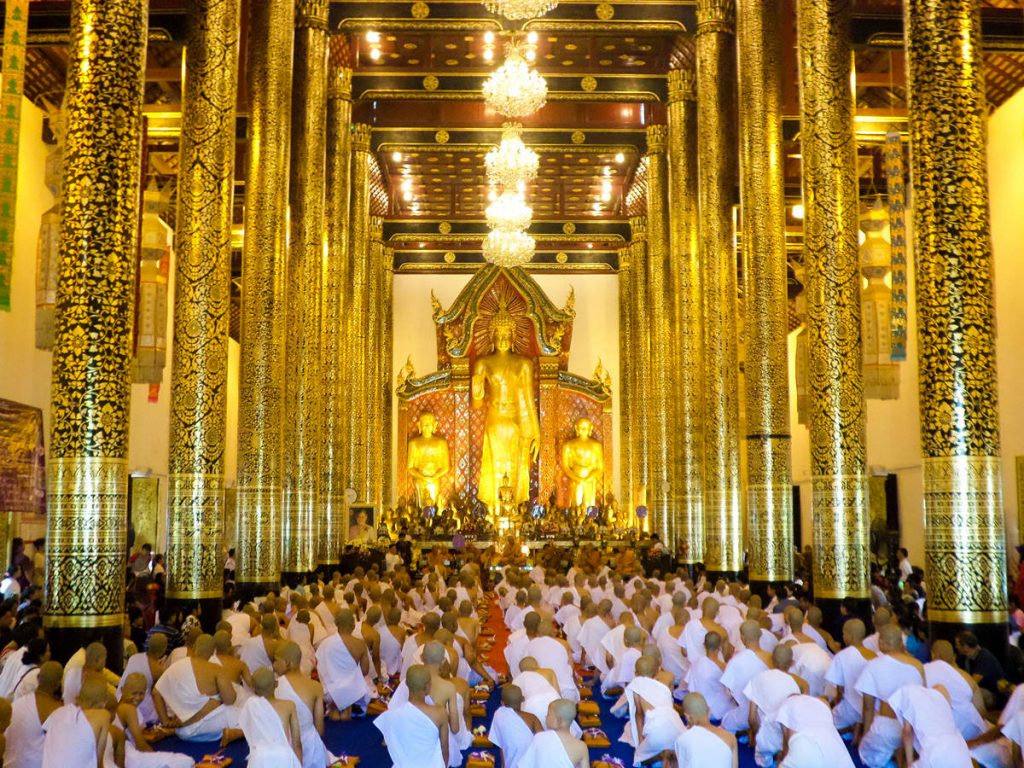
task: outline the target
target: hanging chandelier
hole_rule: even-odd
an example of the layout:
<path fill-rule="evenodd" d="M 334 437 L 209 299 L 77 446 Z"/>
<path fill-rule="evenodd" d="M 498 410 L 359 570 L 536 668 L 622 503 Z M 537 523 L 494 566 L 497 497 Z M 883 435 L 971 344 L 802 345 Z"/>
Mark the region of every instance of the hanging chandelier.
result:
<path fill-rule="evenodd" d="M 532 219 L 532 208 L 526 204 L 524 194 L 520 192 L 505 191 L 492 202 L 486 209 L 486 216 L 489 226 L 493 228 L 507 231 L 519 229 L 525 230 L 529 227 Z"/>
<path fill-rule="evenodd" d="M 483 93 L 486 104 L 497 112 L 511 118 L 525 117 L 534 113 L 544 106 L 547 96 L 547 84 L 543 77 L 530 67 L 517 46 L 512 46 L 509 51 L 506 61 L 483 83 Z"/>
<path fill-rule="evenodd" d="M 520 125 L 516 123 L 505 123 L 502 138 L 499 146 L 489 151 L 485 158 L 485 165 L 489 183 L 493 186 L 498 186 L 508 189 L 516 189 L 520 183 L 526 184 L 534 180 L 538 172 L 539 162 L 537 153 L 527 147 L 520 138 Z"/>
<path fill-rule="evenodd" d="M 555 8 L 558 4 L 557 0 L 484 0 L 484 5 L 489 12 L 498 14 L 510 20 L 527 20 L 537 18 L 544 15 Z"/>
<path fill-rule="evenodd" d="M 522 229 L 507 230 L 503 229 L 493 229 L 483 241 L 483 256 L 485 260 L 497 266 L 509 268 L 521 266 L 529 262 L 533 257 L 535 249 L 535 240 Z"/>

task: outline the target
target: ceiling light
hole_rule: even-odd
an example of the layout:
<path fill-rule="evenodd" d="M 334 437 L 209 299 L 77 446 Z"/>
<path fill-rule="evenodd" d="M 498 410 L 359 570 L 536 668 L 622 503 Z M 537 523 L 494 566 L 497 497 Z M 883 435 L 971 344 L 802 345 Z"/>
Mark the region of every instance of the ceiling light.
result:
<path fill-rule="evenodd" d="M 484 35 L 484 42 L 489 45 L 494 43 L 495 36 L 493 31 L 487 31 Z"/>
<path fill-rule="evenodd" d="M 378 48 L 371 48 L 369 55 L 371 59 L 375 61 L 380 59 L 381 53 Z"/>
<path fill-rule="evenodd" d="M 483 256 L 486 261 L 501 267 L 516 267 L 528 263 L 533 257 L 535 250 L 535 240 L 523 230 L 493 230 L 483 241 Z"/>
<path fill-rule="evenodd" d="M 805 215 L 805 208 L 803 204 L 796 204 L 792 206 L 791 212 L 794 219 L 800 220 L 804 219 Z"/>
<path fill-rule="evenodd" d="M 380 34 L 378 31 L 370 30 L 366 32 L 366 39 L 368 43 L 374 44 L 378 44 L 380 41 Z"/>
<path fill-rule="evenodd" d="M 557 0 L 484 0 L 484 5 L 490 12 L 499 14 L 510 20 L 526 20 L 536 18 L 545 14 L 557 6 Z"/>
<path fill-rule="evenodd" d="M 522 117 L 533 114 L 546 104 L 547 92 L 547 83 L 536 71 L 531 69 L 517 48 L 511 48 L 507 60 L 484 82 L 483 91 L 486 104 L 498 112 L 510 118 Z"/>
<path fill-rule="evenodd" d="M 620 152 L 618 153 L 617 153 L 615 157 L 615 161 L 617 164 L 621 164 L 625 162 L 625 157 L 624 153 Z"/>
<path fill-rule="evenodd" d="M 536 53 L 534 49 L 530 48 L 525 51 L 525 56 L 526 60 L 530 62 L 534 62 L 536 58 Z"/>
<path fill-rule="evenodd" d="M 531 45 L 536 45 L 538 41 L 538 35 L 536 31 L 530 31 L 527 36 L 527 42 Z"/>
<path fill-rule="evenodd" d="M 524 230 L 530 226 L 532 215 L 532 209 L 526 203 L 523 195 L 515 193 L 505 192 L 490 204 L 486 210 L 486 216 L 489 226 L 497 230 Z"/>
<path fill-rule="evenodd" d="M 492 61 L 494 54 L 492 49 L 486 48 L 483 52 L 482 56 L 485 61 Z"/>
<path fill-rule="evenodd" d="M 396 151 L 392 153 L 392 158 L 393 162 L 398 163 L 402 162 L 402 155 L 400 151 Z"/>
<path fill-rule="evenodd" d="M 520 138 L 520 126 L 515 123 L 505 123 L 502 138 L 498 147 L 489 151 L 485 158 L 485 164 L 488 180 L 491 184 L 514 189 L 519 183 L 532 181 L 537 175 L 539 160 L 537 153 L 527 147 Z"/>

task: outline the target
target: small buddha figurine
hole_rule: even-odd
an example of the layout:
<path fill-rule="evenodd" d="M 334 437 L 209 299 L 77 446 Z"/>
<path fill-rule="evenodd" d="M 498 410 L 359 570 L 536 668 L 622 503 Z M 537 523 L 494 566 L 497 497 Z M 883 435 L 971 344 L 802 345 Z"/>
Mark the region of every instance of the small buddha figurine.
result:
<path fill-rule="evenodd" d="M 603 449 L 601 444 L 591 436 L 593 429 L 593 423 L 587 418 L 581 418 L 576 421 L 574 426 L 576 437 L 565 442 L 562 447 L 561 458 L 561 467 L 569 479 L 569 505 L 584 510 L 595 505 L 600 481 L 603 475 Z"/>
<path fill-rule="evenodd" d="M 433 505 L 441 506 L 440 491 L 441 481 L 450 470 L 449 447 L 446 439 L 434 434 L 437 424 L 437 420 L 433 413 L 427 412 L 421 414 L 417 422 L 420 434 L 410 439 L 408 445 L 408 453 L 407 468 L 413 479 L 417 498 L 417 504 L 421 508 Z"/>

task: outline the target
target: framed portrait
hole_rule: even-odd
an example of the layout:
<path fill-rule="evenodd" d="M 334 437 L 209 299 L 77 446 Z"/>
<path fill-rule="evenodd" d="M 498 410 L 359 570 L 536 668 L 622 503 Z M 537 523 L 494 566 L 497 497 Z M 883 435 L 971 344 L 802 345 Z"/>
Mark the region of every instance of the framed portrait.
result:
<path fill-rule="evenodd" d="M 376 523 L 375 506 L 367 504 L 352 504 L 348 509 L 347 533 L 345 541 L 349 544 L 369 543 L 376 540 Z"/>

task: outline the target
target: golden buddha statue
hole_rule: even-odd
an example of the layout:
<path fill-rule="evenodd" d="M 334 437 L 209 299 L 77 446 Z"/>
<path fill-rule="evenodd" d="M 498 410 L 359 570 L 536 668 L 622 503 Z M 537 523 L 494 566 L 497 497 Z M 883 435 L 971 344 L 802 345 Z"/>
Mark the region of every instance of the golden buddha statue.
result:
<path fill-rule="evenodd" d="M 603 475 L 603 449 L 601 443 L 591 437 L 593 430 L 593 423 L 588 418 L 580 418 L 574 424 L 576 436 L 563 444 L 561 454 L 561 467 L 569 479 L 570 494 L 569 503 L 571 507 L 586 509 L 595 505 L 600 481 Z"/>
<path fill-rule="evenodd" d="M 485 423 L 477 497 L 494 513 L 498 509 L 503 478 L 507 476 L 512 490 L 512 502 L 516 503 L 530 499 L 530 466 L 538 456 L 540 431 L 534 399 L 533 364 L 531 360 L 512 351 L 514 319 L 505 307 L 500 307 L 493 317 L 490 328 L 493 351 L 477 360 L 473 368 L 471 392 L 473 409 L 486 408 Z"/>
<path fill-rule="evenodd" d="M 417 505 L 421 508 L 433 505 L 443 506 L 443 500 L 439 499 L 441 481 L 450 470 L 449 446 L 445 438 L 434 434 L 437 424 L 436 416 L 430 412 L 423 412 L 417 422 L 420 434 L 410 439 L 408 445 L 407 469 L 414 481 Z"/>

